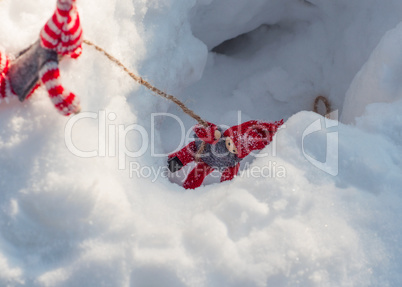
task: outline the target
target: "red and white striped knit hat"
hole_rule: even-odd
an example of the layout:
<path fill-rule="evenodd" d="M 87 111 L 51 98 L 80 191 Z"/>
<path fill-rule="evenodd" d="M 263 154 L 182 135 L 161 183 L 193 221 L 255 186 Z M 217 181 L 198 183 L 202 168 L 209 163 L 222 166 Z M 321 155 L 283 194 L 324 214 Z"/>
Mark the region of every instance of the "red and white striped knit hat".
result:
<path fill-rule="evenodd" d="M 53 15 L 45 25 L 40 34 L 41 45 L 45 48 L 56 51 L 60 55 L 69 55 L 74 58 L 76 58 L 82 53 L 82 44 L 83 38 L 78 11 L 74 0 L 58 0 L 56 10 Z"/>
<path fill-rule="evenodd" d="M 0 102 L 4 99 L 5 99 L 7 103 L 10 97 L 15 95 L 12 90 L 10 82 L 7 76 L 7 73 L 9 69 L 10 65 L 10 59 L 2 49 L 0 49 Z"/>

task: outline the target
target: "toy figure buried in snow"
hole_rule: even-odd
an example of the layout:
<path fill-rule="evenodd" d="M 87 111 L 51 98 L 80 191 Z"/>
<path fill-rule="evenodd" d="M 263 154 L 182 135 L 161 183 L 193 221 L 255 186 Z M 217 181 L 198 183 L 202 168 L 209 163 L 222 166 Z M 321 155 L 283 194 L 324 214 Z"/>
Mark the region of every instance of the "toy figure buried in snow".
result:
<path fill-rule="evenodd" d="M 194 189 L 200 186 L 207 175 L 215 169 L 222 171 L 221 182 L 233 179 L 238 173 L 241 160 L 254 150 L 261 150 L 271 142 L 274 135 L 283 123 L 283 120 L 272 123 L 252 120 L 236 126 L 231 127 L 224 132 L 222 137 L 222 130 L 211 122 L 206 128 L 201 125 L 195 126 L 194 130 L 196 139 L 185 147 L 179 151 L 169 155 L 168 162 L 169 170 L 174 173 L 189 163 L 196 160 L 197 152 L 200 148 L 202 141 L 206 143 L 205 147 L 201 154 L 198 162 L 196 166 L 187 177 L 183 185 L 185 189 Z"/>
<path fill-rule="evenodd" d="M 16 59 L 9 58 L 0 48 L 0 101 L 4 99 L 7 103 L 10 97 L 17 96 L 21 102 L 29 97 L 42 83 L 44 85 L 54 105 L 59 112 L 66 116 L 80 111 L 80 106 L 78 98 L 72 93 L 65 90 L 61 84 L 58 63 L 60 57 L 67 55 L 73 58 L 77 58 L 81 54 L 82 48 L 82 30 L 77 9 L 76 10 L 75 0 L 58 0 L 56 10 L 41 31 L 39 40 L 18 55 Z"/>

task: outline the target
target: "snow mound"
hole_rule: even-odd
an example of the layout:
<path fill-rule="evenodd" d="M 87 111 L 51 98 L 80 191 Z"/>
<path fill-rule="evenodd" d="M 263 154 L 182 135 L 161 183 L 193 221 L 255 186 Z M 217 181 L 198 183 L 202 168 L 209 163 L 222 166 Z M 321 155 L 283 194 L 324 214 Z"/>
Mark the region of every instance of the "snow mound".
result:
<path fill-rule="evenodd" d="M 401 71 L 402 73 L 402 56 L 399 49 L 400 44 L 402 41 L 402 24 L 399 24 L 396 28 L 390 31 L 385 35 L 364 66 L 356 76 L 349 89 L 345 101 L 342 116 L 342 121 L 346 123 L 350 123 L 354 122 L 355 118 L 363 115 L 367 106 L 372 103 L 386 102 L 390 103 L 402 98 Z"/>

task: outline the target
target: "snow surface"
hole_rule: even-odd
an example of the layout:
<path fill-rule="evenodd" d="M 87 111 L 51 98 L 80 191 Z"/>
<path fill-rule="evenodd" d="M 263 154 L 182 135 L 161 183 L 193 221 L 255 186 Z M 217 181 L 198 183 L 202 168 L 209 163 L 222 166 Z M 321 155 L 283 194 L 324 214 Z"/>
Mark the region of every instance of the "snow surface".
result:
<path fill-rule="evenodd" d="M 0 286 L 162 286 L 166 287 L 197 286 L 402 286 L 401 231 L 399 219 L 402 214 L 402 114 L 401 47 L 402 41 L 402 2 L 398 0 L 277 1 L 273 0 L 78 0 L 85 36 L 121 59 L 129 68 L 162 89 L 176 95 L 204 118 L 216 123 L 230 126 L 249 119 L 276 120 L 284 118 L 286 127 L 279 132 L 274 143 L 261 153 L 264 157 L 250 157 L 242 164 L 241 175 L 232 181 L 219 184 L 210 176 L 205 187 L 186 192 L 178 184 L 186 171 L 170 179 L 166 177 L 166 156 L 153 157 L 150 149 L 140 157 L 125 156 L 141 149 L 145 141 L 144 134 L 154 132 L 154 153 L 168 153 L 181 145 L 179 122 L 171 116 L 151 115 L 168 112 L 180 118 L 187 130 L 195 123 L 175 107 L 134 83 L 118 68 L 93 49 L 86 47 L 78 60 L 65 60 L 61 65 L 64 85 L 81 97 L 84 118 L 74 123 L 56 113 L 43 89 L 23 105 L 16 100 L 0 107 Z M 10 53 L 16 53 L 37 39 L 38 32 L 54 9 L 55 0 L 0 0 L 0 44 Z M 326 95 L 340 114 L 341 122 L 326 120 L 310 111 L 313 101 L 318 94 Z M 65 134 L 72 127 L 72 142 L 81 151 L 98 153 L 93 157 L 78 157 L 69 150 Z M 318 162 L 333 162 L 328 170 L 317 168 Z M 336 139 L 339 145 L 326 154 L 327 146 Z M 305 133 L 318 125 L 326 128 L 310 134 Z"/>

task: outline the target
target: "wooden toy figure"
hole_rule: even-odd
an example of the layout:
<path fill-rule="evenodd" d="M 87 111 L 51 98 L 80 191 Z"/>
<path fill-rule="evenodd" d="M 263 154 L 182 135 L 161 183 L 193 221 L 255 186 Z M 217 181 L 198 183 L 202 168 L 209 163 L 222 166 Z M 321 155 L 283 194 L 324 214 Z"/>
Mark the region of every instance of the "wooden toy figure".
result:
<path fill-rule="evenodd" d="M 42 83 L 44 85 L 54 105 L 59 112 L 66 116 L 80 111 L 79 99 L 72 93 L 65 90 L 61 83 L 58 65 L 60 58 L 67 55 L 73 58 L 77 58 L 81 54 L 83 37 L 78 12 L 76 8 L 75 0 L 58 0 L 56 10 L 41 31 L 39 40 L 18 55 L 16 59 L 8 56 L 0 49 L 0 100 L 8 101 L 11 97 L 16 96 L 22 101 L 29 97 Z"/>
<path fill-rule="evenodd" d="M 272 123 L 252 120 L 230 128 L 223 132 L 222 138 L 222 129 L 211 123 L 208 123 L 208 127 L 204 127 L 200 125 L 195 126 L 194 130 L 195 134 L 195 140 L 179 151 L 169 155 L 168 160 L 168 168 L 173 173 L 179 170 L 184 166 L 193 161 L 196 161 L 196 156 L 201 146 L 202 141 L 206 143 L 205 147 L 201 154 L 196 166 L 189 174 L 184 182 L 183 187 L 187 189 L 194 189 L 200 186 L 207 175 L 215 169 L 222 171 L 221 182 L 233 179 L 238 173 L 241 160 L 255 150 L 261 150 L 271 142 L 274 135 L 283 123 L 283 120 Z"/>

